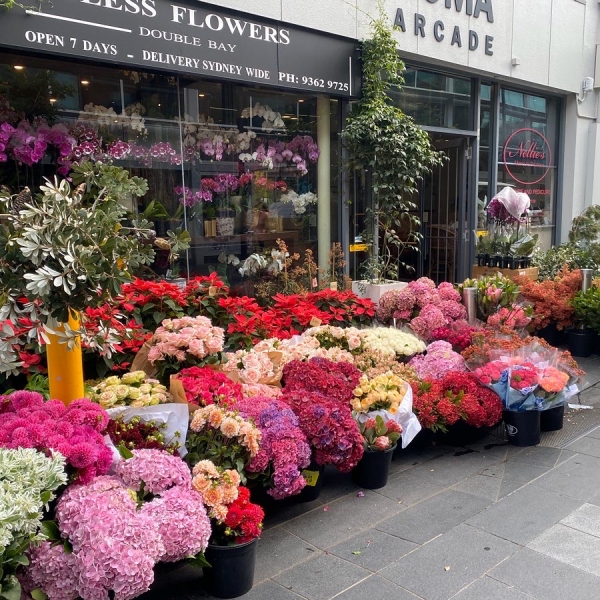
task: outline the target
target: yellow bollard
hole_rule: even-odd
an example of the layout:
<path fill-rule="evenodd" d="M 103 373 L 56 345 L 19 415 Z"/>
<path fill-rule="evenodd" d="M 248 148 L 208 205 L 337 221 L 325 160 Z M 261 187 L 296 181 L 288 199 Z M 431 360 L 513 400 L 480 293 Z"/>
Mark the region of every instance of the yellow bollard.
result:
<path fill-rule="evenodd" d="M 59 343 L 60 336 L 48 334 L 50 341 L 46 346 L 50 392 L 50 398 L 60 400 L 67 405 L 77 399 L 84 397 L 84 384 L 82 355 L 80 337 L 76 338 L 74 347 L 70 349 L 66 343 Z M 68 324 L 71 329 L 78 330 L 80 325 L 79 314 L 75 311 L 71 311 L 69 317 Z M 61 323 L 57 328 L 59 332 L 64 331 L 64 327 Z"/>

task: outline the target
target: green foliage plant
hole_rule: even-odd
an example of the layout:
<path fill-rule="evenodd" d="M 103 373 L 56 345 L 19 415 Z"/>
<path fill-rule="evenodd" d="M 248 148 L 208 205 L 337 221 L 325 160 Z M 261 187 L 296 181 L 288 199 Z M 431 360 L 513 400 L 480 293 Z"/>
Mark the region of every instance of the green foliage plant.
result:
<path fill-rule="evenodd" d="M 592 286 L 585 292 L 578 292 L 575 296 L 572 302 L 575 310 L 575 316 L 578 321 L 585 326 L 600 333 L 600 288 Z"/>
<path fill-rule="evenodd" d="M 413 198 L 424 175 L 442 161 L 442 156 L 432 147 L 427 133 L 399 108 L 393 104 L 388 92 L 399 89 L 404 82 L 403 73 L 405 66 L 398 54 L 392 28 L 389 24 L 382 2 L 379 2 L 379 16 L 371 21 L 372 37 L 363 42 L 362 60 L 363 70 L 362 98 L 355 103 L 342 134 L 342 140 L 350 155 L 351 167 L 357 170 L 364 169 L 369 174 L 369 184 L 372 194 L 372 207 L 368 210 L 365 240 L 371 245 L 371 256 L 367 265 L 371 282 L 378 283 L 387 278 L 398 279 L 399 267 L 411 268 L 401 261 L 402 251 L 409 246 L 418 248 L 422 236 L 419 231 L 420 222 L 414 211 L 418 208 Z"/>
<path fill-rule="evenodd" d="M 85 162 L 73 170 L 74 189 L 67 180 L 46 181 L 39 194 L 19 210 L 11 210 L 13 197 L 0 197 L 0 206 L 8 211 L 0 221 L 0 363 L 0 372 L 17 372 L 20 364 L 11 339 L 14 333 L 9 323 L 29 323 L 28 338 L 47 340 L 46 335 L 58 323 L 66 323 L 70 315 L 83 312 L 87 307 L 96 307 L 115 298 L 120 293 L 122 284 L 131 279 L 130 272 L 153 261 L 154 252 L 150 241 L 152 232 L 147 221 L 126 220 L 126 210 L 120 202 L 129 195 L 141 196 L 148 190 L 145 179 L 130 176 L 124 169 L 105 163 Z M 68 343 L 72 344 L 77 334 L 65 326 Z"/>

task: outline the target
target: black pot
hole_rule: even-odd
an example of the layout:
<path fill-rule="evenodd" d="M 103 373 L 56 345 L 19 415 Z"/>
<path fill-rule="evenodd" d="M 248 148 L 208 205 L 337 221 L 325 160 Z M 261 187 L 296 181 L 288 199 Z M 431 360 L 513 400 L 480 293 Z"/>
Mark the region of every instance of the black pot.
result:
<path fill-rule="evenodd" d="M 302 474 L 305 479 L 307 484 L 296 497 L 299 502 L 308 502 L 316 500 L 320 495 L 323 483 L 324 475 L 324 467 L 317 464 L 313 459 L 307 468 L 302 471 Z"/>
<path fill-rule="evenodd" d="M 514 269 L 515 267 L 514 262 L 514 258 L 510 256 L 503 256 L 502 261 L 502 267 L 508 269 Z"/>
<path fill-rule="evenodd" d="M 556 347 L 566 345 L 567 341 L 567 333 L 563 330 L 558 330 L 554 323 L 550 323 L 549 325 L 535 332 L 535 335 L 543 339 L 551 345 Z"/>
<path fill-rule="evenodd" d="M 568 348 L 570 352 L 574 357 L 587 358 L 596 350 L 597 340 L 597 335 L 593 330 L 587 329 L 571 329 L 567 331 L 568 341 Z"/>
<path fill-rule="evenodd" d="M 540 444 L 540 411 L 534 410 L 520 412 L 503 410 L 503 419 L 505 424 L 505 428 L 509 443 L 516 446 L 534 446 Z"/>
<path fill-rule="evenodd" d="M 490 259 L 490 265 L 491 267 L 502 268 L 502 256 L 500 255 L 492 255 Z"/>
<path fill-rule="evenodd" d="M 366 449 L 361 459 L 356 467 L 352 470 L 352 479 L 354 483 L 360 487 L 367 489 L 378 489 L 384 487 L 387 483 L 391 463 L 396 444 L 389 449 L 384 451 L 370 450 Z"/>
<path fill-rule="evenodd" d="M 202 580 L 207 591 L 213 596 L 219 598 L 235 598 L 246 594 L 253 587 L 258 538 L 246 543 L 233 546 L 217 546 L 209 544 L 205 552 L 205 557 L 211 567 L 204 567 Z"/>
<path fill-rule="evenodd" d="M 485 266 L 484 262 L 485 258 L 485 255 L 483 254 L 477 254 L 476 256 L 477 262 L 477 266 Z"/>
<path fill-rule="evenodd" d="M 562 429 L 563 427 L 565 404 L 560 405 L 540 412 L 540 427 L 542 432 L 557 431 Z"/>
<path fill-rule="evenodd" d="M 434 434 L 434 439 L 437 444 L 449 446 L 463 446 L 474 443 L 486 436 L 489 430 L 487 427 L 476 427 L 468 423 L 460 418 L 456 423 L 447 427 L 447 431 L 443 432 L 439 431 Z"/>

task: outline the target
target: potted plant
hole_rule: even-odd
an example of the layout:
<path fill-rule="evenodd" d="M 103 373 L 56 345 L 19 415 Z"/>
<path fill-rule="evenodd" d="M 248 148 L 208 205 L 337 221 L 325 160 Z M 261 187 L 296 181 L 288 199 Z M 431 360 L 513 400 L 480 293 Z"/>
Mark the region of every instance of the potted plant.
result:
<path fill-rule="evenodd" d="M 154 233 L 144 218 L 126 223 L 127 210 L 119 202 L 128 195 L 141 196 L 147 191 L 147 181 L 130 175 L 124 169 L 110 164 L 85 162 L 73 168 L 71 177 L 75 188 L 66 180 L 50 182 L 40 188 L 42 193 L 34 197 L 28 192 L 13 196 L 0 196 L 0 210 L 5 213 L 0 224 L 0 322 L 8 321 L 14 323 L 27 319 L 30 324 L 27 334 L 29 338 L 44 340 L 47 344 L 51 396 L 68 402 L 83 396 L 83 372 L 78 330 L 80 314 L 88 307 L 97 307 L 118 295 L 123 283 L 131 279 L 130 271 L 151 263 L 154 257 L 151 241 Z M 12 345 L 13 329 L 5 327 L 0 333 L 0 371 L 16 373 L 21 364 Z"/>
<path fill-rule="evenodd" d="M 374 417 L 370 417 L 362 423 L 358 422 L 359 428 L 364 441 L 364 453 L 361 459 L 352 472 L 352 479 L 355 484 L 366 489 L 377 489 L 386 486 L 394 450 L 402 433 L 402 426 L 392 419 L 384 420 L 380 414 Z"/>
<path fill-rule="evenodd" d="M 597 334 L 600 330 L 600 288 L 593 286 L 584 292 L 580 291 L 573 298 L 572 303 L 574 310 L 574 314 L 581 328 L 574 328 L 568 331 L 569 350 L 574 356 L 581 357 L 588 357 L 596 350 Z"/>
<path fill-rule="evenodd" d="M 361 270 L 363 280 L 361 284 L 366 295 L 368 286 L 379 285 L 398 280 L 401 268 L 412 269 L 401 258 L 402 252 L 409 247 L 418 247 L 422 237 L 419 231 L 420 222 L 415 213 L 417 206 L 412 200 L 424 175 L 434 166 L 442 163 L 441 155 L 432 146 L 427 133 L 422 129 L 393 102 L 388 92 L 398 90 L 404 82 L 402 74 L 406 67 L 397 52 L 397 44 L 382 6 L 380 6 L 379 17 L 371 21 L 372 37 L 364 41 L 362 52 L 363 77 L 362 98 L 354 104 L 342 134 L 342 141 L 349 151 L 352 169 L 365 172 L 372 200 L 367 211 L 367 227 L 363 238 L 369 246 L 370 256 Z"/>

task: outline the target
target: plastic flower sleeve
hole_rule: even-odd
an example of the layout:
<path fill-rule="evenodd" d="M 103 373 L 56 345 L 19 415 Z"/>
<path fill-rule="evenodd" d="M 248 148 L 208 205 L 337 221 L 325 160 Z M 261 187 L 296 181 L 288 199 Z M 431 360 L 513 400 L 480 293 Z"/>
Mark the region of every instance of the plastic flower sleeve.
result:
<path fill-rule="evenodd" d="M 106 411 L 113 420 L 122 415 L 123 421 L 128 422 L 135 417 L 139 417 L 141 421 L 146 423 L 153 422 L 160 425 L 165 424 L 164 435 L 165 442 L 169 444 L 176 441 L 181 445 L 178 450 L 182 459 L 187 453 L 185 445 L 189 421 L 189 413 L 187 404 L 171 403 L 173 404 L 166 404 L 143 407 L 117 407 L 109 409 Z M 175 435 L 179 432 L 179 436 Z"/>
<path fill-rule="evenodd" d="M 401 425 L 403 429 L 402 438 L 402 448 L 406 448 L 422 428 L 416 416 L 412 411 L 413 399 L 413 393 L 411 387 L 407 385 L 407 390 L 401 402 L 397 411 L 393 413 L 383 409 L 367 412 L 369 413 L 357 413 L 356 418 L 359 423 L 364 423 L 369 418 L 373 418 L 379 415 L 386 421 L 391 419 Z"/>

